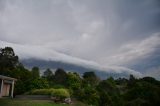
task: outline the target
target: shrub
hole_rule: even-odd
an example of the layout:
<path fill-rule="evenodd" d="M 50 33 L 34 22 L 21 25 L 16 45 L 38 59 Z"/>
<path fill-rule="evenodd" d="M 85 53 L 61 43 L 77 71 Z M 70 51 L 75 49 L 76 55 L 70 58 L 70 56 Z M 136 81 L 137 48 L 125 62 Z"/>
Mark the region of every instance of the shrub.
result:
<path fill-rule="evenodd" d="M 36 95 L 50 95 L 54 97 L 62 99 L 70 97 L 70 94 L 68 90 L 63 88 L 57 89 L 52 88 L 50 89 L 36 89 L 31 91 L 25 94 Z"/>
<path fill-rule="evenodd" d="M 53 84 L 53 88 L 57 89 L 64 88 L 66 87 L 64 86 L 59 84 L 55 84 L 54 86 Z"/>
<path fill-rule="evenodd" d="M 36 89 L 29 92 L 26 94 L 37 95 L 51 95 L 51 94 L 54 89 L 53 88 L 51 89 Z"/>
<path fill-rule="evenodd" d="M 62 99 L 70 97 L 70 94 L 68 90 L 66 89 L 61 89 L 63 88 L 59 89 L 54 89 L 52 92 L 51 96 L 56 97 Z"/>
<path fill-rule="evenodd" d="M 44 89 L 49 88 L 49 84 L 47 80 L 43 78 L 39 78 L 37 79 L 33 79 L 29 84 L 27 87 L 29 90 L 36 89 Z"/>

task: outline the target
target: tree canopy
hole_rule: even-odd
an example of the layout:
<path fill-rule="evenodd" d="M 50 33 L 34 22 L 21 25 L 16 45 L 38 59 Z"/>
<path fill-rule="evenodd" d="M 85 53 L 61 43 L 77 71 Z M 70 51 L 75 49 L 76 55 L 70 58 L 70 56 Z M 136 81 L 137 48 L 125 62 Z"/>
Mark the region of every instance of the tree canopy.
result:
<path fill-rule="evenodd" d="M 6 47 L 4 48 L 0 48 L 0 74 L 7 75 L 11 74 L 9 72 L 9 71 L 14 69 L 20 64 L 18 58 L 19 57 L 15 55 L 14 50 L 10 47 Z"/>
<path fill-rule="evenodd" d="M 39 68 L 35 66 L 36 67 L 33 67 L 31 71 L 33 79 L 39 78 L 40 76 Z"/>

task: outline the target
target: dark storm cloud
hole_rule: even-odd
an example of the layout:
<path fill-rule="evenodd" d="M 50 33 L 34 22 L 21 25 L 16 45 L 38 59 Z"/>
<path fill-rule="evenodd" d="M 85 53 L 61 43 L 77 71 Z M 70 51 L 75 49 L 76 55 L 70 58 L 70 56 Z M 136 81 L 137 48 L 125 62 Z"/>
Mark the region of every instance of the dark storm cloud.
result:
<path fill-rule="evenodd" d="M 93 66 L 99 67 L 109 65 L 115 65 L 111 67 L 119 66 L 124 67 L 135 68 L 129 66 L 136 66 L 139 61 L 143 61 L 147 59 L 155 58 L 156 54 L 159 53 L 159 49 L 158 49 L 160 37 L 159 38 L 160 28 L 160 4 L 159 0 L 100 0 L 102 1 L 96 0 L 33 0 L 0 0 L 0 41 L 1 47 L 8 45 L 13 47 L 18 55 L 20 55 L 20 58 L 29 58 L 34 57 L 38 58 L 72 62 L 83 65 L 87 64 Z M 39 53 L 35 54 L 38 49 Z M 25 47 L 25 50 L 20 50 Z M 159 67 L 159 64 L 155 65 Z M 139 71 L 136 67 L 136 71 Z"/>

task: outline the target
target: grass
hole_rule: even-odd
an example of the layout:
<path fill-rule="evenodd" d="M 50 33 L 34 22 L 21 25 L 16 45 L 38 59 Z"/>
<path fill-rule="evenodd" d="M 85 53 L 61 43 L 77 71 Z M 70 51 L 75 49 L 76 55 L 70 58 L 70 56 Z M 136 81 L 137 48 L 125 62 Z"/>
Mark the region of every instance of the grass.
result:
<path fill-rule="evenodd" d="M 52 101 L 46 100 L 25 100 L 11 99 L 0 99 L 0 106 L 70 106 L 66 104 L 56 104 Z"/>
<path fill-rule="evenodd" d="M 86 105 L 83 103 L 79 101 L 74 101 L 74 103 L 70 105 L 64 104 L 60 103 L 62 104 L 57 104 L 52 101 L 48 100 L 28 100 L 24 99 L 26 100 L 20 99 L 14 99 L 2 98 L 4 99 L 0 99 L 0 106 L 89 106 L 87 105 Z"/>

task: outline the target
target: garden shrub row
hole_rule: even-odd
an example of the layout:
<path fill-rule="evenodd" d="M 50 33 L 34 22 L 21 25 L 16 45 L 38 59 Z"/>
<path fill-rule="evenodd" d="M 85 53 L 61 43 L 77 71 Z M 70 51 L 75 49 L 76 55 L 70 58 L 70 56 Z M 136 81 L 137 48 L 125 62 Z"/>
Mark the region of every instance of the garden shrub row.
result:
<path fill-rule="evenodd" d="M 61 88 L 57 89 L 52 88 L 50 89 L 36 89 L 26 93 L 26 94 L 31 95 L 49 95 L 53 97 L 63 98 L 67 98 L 70 97 L 70 93 L 69 93 L 68 89 Z"/>

